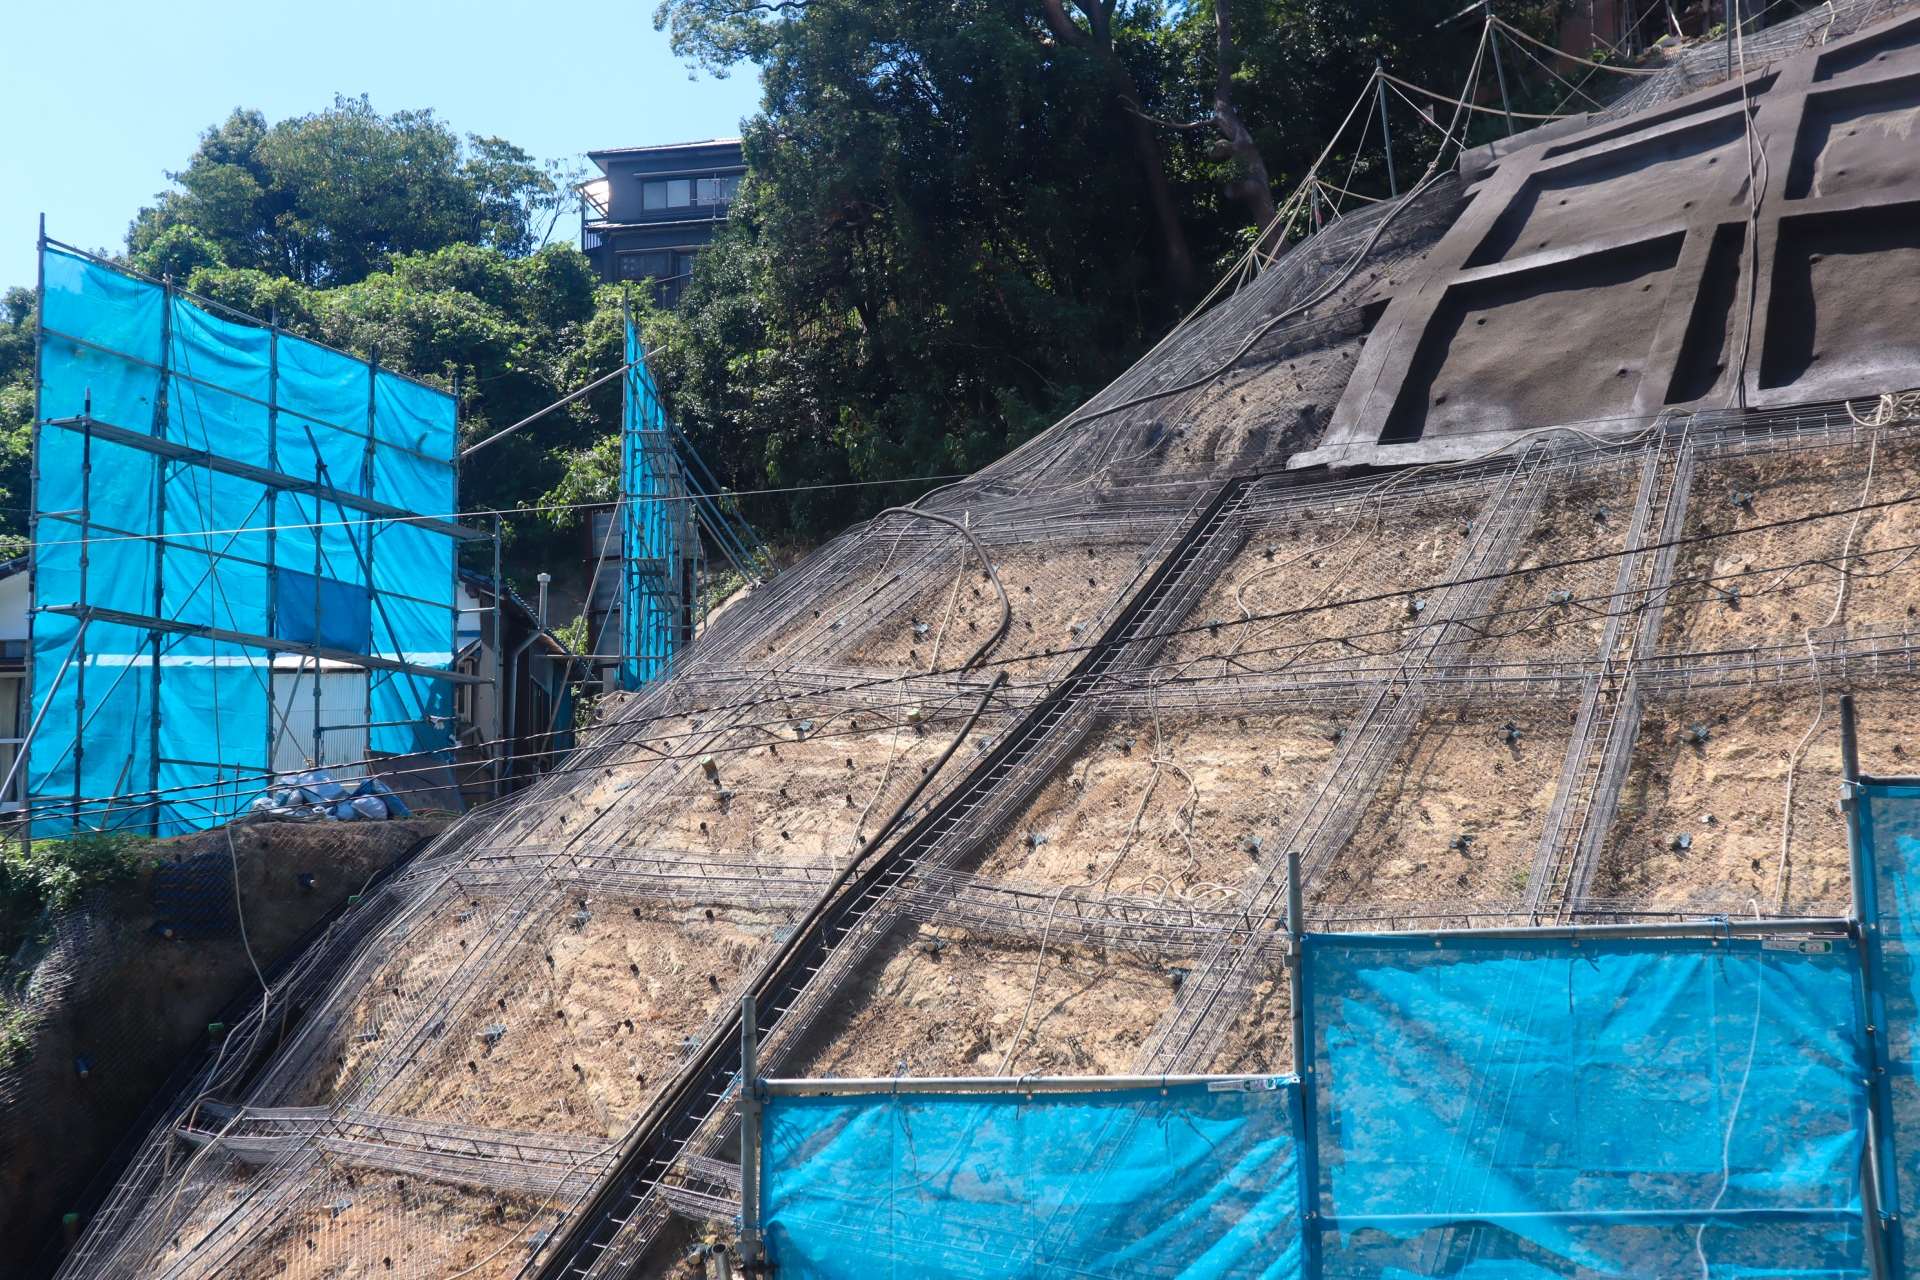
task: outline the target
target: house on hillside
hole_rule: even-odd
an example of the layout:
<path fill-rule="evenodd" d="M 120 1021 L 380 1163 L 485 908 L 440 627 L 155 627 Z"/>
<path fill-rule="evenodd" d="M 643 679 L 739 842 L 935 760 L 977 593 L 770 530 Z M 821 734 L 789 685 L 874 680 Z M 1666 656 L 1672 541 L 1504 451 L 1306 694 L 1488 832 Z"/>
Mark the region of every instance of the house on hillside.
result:
<path fill-rule="evenodd" d="M 653 280 L 656 300 L 663 306 L 675 306 L 689 277 L 694 259 L 726 221 L 745 168 L 741 139 L 733 138 L 646 147 L 618 148 L 588 153 L 604 176 L 583 185 L 584 209 L 581 246 L 606 282 Z"/>

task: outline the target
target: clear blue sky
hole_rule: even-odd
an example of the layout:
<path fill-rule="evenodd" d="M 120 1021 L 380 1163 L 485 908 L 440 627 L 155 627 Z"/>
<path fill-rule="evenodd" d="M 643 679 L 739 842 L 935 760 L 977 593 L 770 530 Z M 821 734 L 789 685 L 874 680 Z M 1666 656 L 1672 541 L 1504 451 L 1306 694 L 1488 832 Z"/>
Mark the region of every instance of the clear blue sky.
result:
<path fill-rule="evenodd" d="M 166 185 L 165 171 L 183 168 L 201 132 L 237 107 L 258 108 L 272 121 L 328 107 L 335 93 L 366 94 L 380 111 L 431 108 L 458 132 L 502 136 L 540 157 L 576 157 L 588 150 L 735 135 L 758 101 L 757 77 L 749 67 L 722 81 L 689 75 L 651 23 L 653 0 L 616 0 L 610 5 L 341 0 L 317 4 L 175 0 L 162 4 L 107 0 L 71 5 L 32 0 L 0 0 L 0 26 L 6 48 L 7 122 L 0 130 L 0 287 L 34 283 L 36 218 L 45 211 L 49 235 L 86 248 L 121 249 L 131 216 Z"/>

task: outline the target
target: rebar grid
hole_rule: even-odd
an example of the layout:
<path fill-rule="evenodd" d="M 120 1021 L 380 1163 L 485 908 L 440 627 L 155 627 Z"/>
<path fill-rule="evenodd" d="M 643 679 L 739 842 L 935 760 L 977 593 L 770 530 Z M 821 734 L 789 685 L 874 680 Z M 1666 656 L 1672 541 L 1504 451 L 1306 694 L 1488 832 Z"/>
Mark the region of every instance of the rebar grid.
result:
<path fill-rule="evenodd" d="M 540 1265 L 621 1142 L 865 836 L 874 837 L 999 673 L 1008 674 L 973 734 L 876 856 L 900 856 L 790 1001 L 764 1048 L 772 1070 L 794 1056 L 901 926 L 1026 955 L 1047 944 L 1190 967 L 1139 1056 L 1142 1071 L 1208 1066 L 1283 950 L 1276 869 L 1298 849 L 1316 890 L 1387 860 L 1354 835 L 1430 726 L 1511 703 L 1553 788 L 1523 882 L 1447 896 L 1422 889 L 1310 905 L 1315 929 L 1386 929 L 1721 914 L 1816 915 L 1833 902 L 1830 768 L 1819 735 L 1792 747 L 1792 830 L 1780 840 L 1785 774 L 1743 765 L 1741 802 L 1709 823 L 1675 773 L 1727 767 L 1715 744 L 1788 717 L 1798 739 L 1823 691 L 1912 689 L 1914 624 L 1902 610 L 1920 569 L 1901 561 L 1892 508 L 1850 517 L 1743 535 L 1789 504 L 1834 511 L 1858 503 L 1871 455 L 1877 494 L 1913 491 L 1913 427 L 1863 428 L 1839 403 L 1663 423 L 1652 435 L 1380 476 L 1269 475 L 1346 380 L 1377 279 L 1443 233 L 1462 197 L 1449 180 L 1401 211 L 1382 207 L 1340 222 L 1199 318 L 1061 426 L 923 505 L 968 523 L 1014 599 L 1014 629 L 976 669 L 958 668 L 997 622 L 997 601 L 966 541 L 949 528 L 895 517 L 850 531 L 716 617 L 674 677 L 623 701 L 561 768 L 456 824 L 411 870 L 369 895 L 243 1025 L 140 1154 L 66 1266 L 66 1275 L 320 1274 L 392 1259 L 395 1275 L 508 1274 Z M 670 1214 L 724 1214 L 730 1108 L 715 1102 L 585 1273 L 616 1276 L 637 1265 Z M 1847 583 L 1845 608 L 1791 623 L 1751 591 L 1738 611 L 1712 592 L 1729 569 L 1770 549 L 1793 574 L 1776 586 L 1785 613 Z M 650 1023 L 643 1017 L 638 967 L 696 950 L 718 958 L 684 967 L 696 994 Z M 1070 816 L 1110 807 L 1134 820 L 1131 853 L 1069 829 Z M 519 1050 L 541 1070 L 489 1090 L 480 1071 Z M 643 1028 L 671 1051 L 632 1080 Z M 1762 838 L 1787 849 L 1779 867 L 1750 868 Z M 1714 740 L 1681 741 L 1708 703 Z M 1384 217 L 1394 219 L 1364 263 L 1352 259 Z"/>

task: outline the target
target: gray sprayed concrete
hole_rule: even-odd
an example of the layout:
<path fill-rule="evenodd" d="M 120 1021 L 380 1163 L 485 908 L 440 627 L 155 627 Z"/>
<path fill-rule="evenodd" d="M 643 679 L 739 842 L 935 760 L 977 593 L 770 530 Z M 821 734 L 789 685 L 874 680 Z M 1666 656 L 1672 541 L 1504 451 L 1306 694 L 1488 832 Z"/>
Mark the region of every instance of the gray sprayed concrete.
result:
<path fill-rule="evenodd" d="M 1461 168 L 1471 199 L 1433 251 L 1383 282 L 1375 301 L 1385 306 L 1319 446 L 1293 455 L 1289 467 L 1402 464 L 1474 458 L 1542 429 L 1569 427 L 1601 436 L 1641 431 L 1666 411 L 1765 409 L 1843 397 L 1871 397 L 1920 385 L 1920 42 L 1920 15 L 1908 14 L 1747 71 L 1714 88 L 1616 122 L 1564 121 L 1469 154 Z"/>

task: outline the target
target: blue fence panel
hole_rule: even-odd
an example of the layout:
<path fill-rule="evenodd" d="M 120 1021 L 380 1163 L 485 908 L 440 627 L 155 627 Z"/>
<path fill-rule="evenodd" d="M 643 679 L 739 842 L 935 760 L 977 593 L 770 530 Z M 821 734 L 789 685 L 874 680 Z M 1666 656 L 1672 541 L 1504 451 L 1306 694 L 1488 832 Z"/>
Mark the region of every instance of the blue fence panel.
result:
<path fill-rule="evenodd" d="M 1920 1256 L 1920 1147 L 1920 1082 L 1916 1082 L 1914 1040 L 1920 1021 L 1920 851 L 1920 786 L 1868 783 L 1857 790 L 1863 863 L 1871 869 L 1862 893 L 1868 941 L 1873 953 L 1873 992 L 1876 1004 L 1872 1019 L 1882 1071 L 1875 1074 L 1877 1099 L 1884 1126 L 1882 1137 L 1882 1211 L 1892 1217 L 1897 1230 L 1891 1235 L 1895 1267 Z"/>
<path fill-rule="evenodd" d="M 878 1095 L 770 1099 L 764 1123 L 763 1170 L 769 1250 L 783 1280 L 1036 1280 L 1071 1277 L 1180 1277 L 1186 1280 L 1289 1279 L 1303 1274 L 1298 1087 L 1272 1078 L 1251 1090 L 1222 1082 L 1080 1094 Z"/>
<path fill-rule="evenodd" d="M 88 827 L 124 826 L 170 834 L 219 822 L 261 789 L 270 763 L 270 655 L 263 650 L 95 620 L 86 627 L 45 607 L 78 604 L 263 636 L 310 639 L 317 575 L 324 643 L 441 668 L 451 664 L 453 621 L 453 540 L 205 468 L 157 460 L 152 453 L 48 423 L 90 412 L 94 421 L 249 464 L 444 519 L 455 510 L 455 414 L 451 397 L 328 348 L 203 309 L 191 300 L 76 253 L 49 247 L 42 252 L 45 294 L 37 463 L 33 703 L 48 710 L 28 754 L 27 790 L 42 832 L 55 833 L 67 820 Z M 440 681 L 384 673 L 370 679 L 369 704 L 374 749 L 398 752 L 447 749 L 449 693 Z"/>
<path fill-rule="evenodd" d="M 1854 946 L 1843 936 L 1809 942 L 1718 939 L 1520 942 L 1334 935 L 1311 937 L 1308 952 L 1324 1274 L 1431 1276 L 1841 1276 L 1865 1274 L 1858 1189 L 1865 1119 L 1858 968 Z"/>

